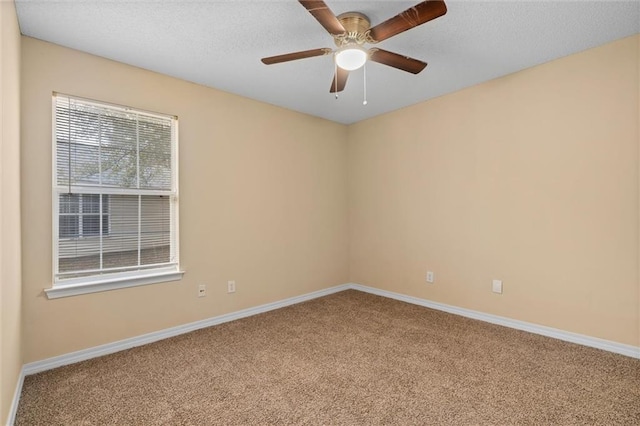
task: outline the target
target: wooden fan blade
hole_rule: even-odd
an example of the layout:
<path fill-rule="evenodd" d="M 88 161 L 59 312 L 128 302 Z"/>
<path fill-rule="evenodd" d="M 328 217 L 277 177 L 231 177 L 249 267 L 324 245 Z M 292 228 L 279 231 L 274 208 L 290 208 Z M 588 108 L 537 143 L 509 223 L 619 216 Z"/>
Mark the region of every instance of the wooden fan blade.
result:
<path fill-rule="evenodd" d="M 263 58 L 261 60 L 263 63 L 269 65 L 284 62 L 301 59 L 330 54 L 332 50 L 328 48 L 321 48 L 319 49 L 315 49 L 297 52 L 286 54 Z"/>
<path fill-rule="evenodd" d="M 427 65 L 427 63 L 408 57 L 384 50 L 375 48 L 369 50 L 369 59 L 372 61 L 393 67 L 410 73 L 417 74 L 423 70 Z"/>
<path fill-rule="evenodd" d="M 377 25 L 370 30 L 370 36 L 375 42 L 379 42 L 405 31 L 420 25 L 443 15 L 447 12 L 447 8 L 443 0 L 426 0 L 386 21 Z"/>
<path fill-rule="evenodd" d="M 337 74 L 333 77 L 331 86 L 330 93 L 340 92 L 340 91 L 344 90 L 347 80 L 349 73 L 350 72 L 339 67 L 337 67 Z M 337 91 L 336 88 L 336 79 L 337 81 Z"/>
<path fill-rule="evenodd" d="M 343 26 L 332 11 L 329 8 L 322 0 L 298 0 L 331 35 L 339 35 L 346 32 Z"/>

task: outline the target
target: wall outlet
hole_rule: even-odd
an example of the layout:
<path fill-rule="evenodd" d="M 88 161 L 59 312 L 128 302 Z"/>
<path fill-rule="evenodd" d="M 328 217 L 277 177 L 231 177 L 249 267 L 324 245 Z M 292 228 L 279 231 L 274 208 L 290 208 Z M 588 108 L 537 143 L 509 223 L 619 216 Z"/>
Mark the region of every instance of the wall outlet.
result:
<path fill-rule="evenodd" d="M 234 293 L 236 290 L 236 285 L 235 281 L 228 281 L 227 286 L 227 292 L 230 293 Z"/>
<path fill-rule="evenodd" d="M 426 275 L 426 281 L 429 283 L 434 283 L 434 273 L 432 271 L 428 271 Z"/>
<path fill-rule="evenodd" d="M 503 285 L 502 280 L 498 280 L 494 279 L 492 282 L 492 291 L 495 293 L 502 294 L 503 290 Z"/>
<path fill-rule="evenodd" d="M 198 286 L 198 297 L 205 297 L 206 295 L 206 285 L 203 284 Z"/>

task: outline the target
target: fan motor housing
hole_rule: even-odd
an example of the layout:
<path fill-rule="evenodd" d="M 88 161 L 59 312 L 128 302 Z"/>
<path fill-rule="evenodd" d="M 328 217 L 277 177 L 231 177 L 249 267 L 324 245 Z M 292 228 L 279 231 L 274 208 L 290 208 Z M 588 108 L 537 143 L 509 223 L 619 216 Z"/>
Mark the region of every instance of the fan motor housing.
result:
<path fill-rule="evenodd" d="M 340 35 L 334 35 L 334 42 L 339 47 L 349 44 L 364 44 L 367 40 L 367 36 L 370 25 L 369 18 L 364 14 L 357 12 L 347 12 L 337 16 L 338 19 L 345 29 L 345 33 Z"/>

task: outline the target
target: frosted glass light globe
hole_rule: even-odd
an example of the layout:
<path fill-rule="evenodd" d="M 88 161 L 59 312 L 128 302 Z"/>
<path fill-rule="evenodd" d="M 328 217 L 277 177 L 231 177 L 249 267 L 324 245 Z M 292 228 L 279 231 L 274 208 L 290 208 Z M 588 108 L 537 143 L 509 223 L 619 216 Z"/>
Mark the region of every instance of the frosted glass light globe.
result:
<path fill-rule="evenodd" d="M 335 56 L 335 60 L 338 67 L 348 71 L 352 71 L 357 69 L 361 67 L 365 64 L 367 58 L 367 54 L 363 49 L 351 47 L 351 48 L 344 49 L 337 52 Z"/>

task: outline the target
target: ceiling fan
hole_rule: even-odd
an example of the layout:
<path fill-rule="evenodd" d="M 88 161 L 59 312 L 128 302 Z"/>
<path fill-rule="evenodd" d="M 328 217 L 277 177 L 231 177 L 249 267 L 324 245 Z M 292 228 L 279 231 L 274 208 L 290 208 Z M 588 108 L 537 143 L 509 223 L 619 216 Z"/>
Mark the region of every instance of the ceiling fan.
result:
<path fill-rule="evenodd" d="M 334 39 L 337 49 L 321 48 L 262 58 L 262 62 L 268 65 L 324 55 L 334 54 L 336 68 L 330 91 L 332 93 L 341 92 L 345 87 L 349 72 L 361 67 L 369 60 L 415 74 L 419 73 L 427 66 L 425 62 L 395 53 L 377 48 L 364 49 L 364 43 L 374 44 L 444 15 L 448 11 L 443 0 L 426 0 L 383 22 L 371 28 L 369 18 L 360 12 L 347 12 L 336 17 L 323 0 L 298 0 L 329 33 Z"/>

